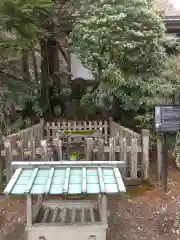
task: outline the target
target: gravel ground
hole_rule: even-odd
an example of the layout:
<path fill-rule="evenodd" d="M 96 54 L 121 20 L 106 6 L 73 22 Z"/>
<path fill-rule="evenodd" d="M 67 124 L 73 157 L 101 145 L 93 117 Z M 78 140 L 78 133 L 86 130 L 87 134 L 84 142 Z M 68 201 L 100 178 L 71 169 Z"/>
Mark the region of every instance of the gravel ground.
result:
<path fill-rule="evenodd" d="M 25 207 L 26 205 L 24 200 L 21 201 L 3 197 L 1 195 L 0 202 L 0 231 L 1 235 L 0 236 L 2 239 L 7 240 L 24 240 L 19 238 L 19 237 L 24 234 L 24 229 L 26 218 L 26 211 Z"/>
<path fill-rule="evenodd" d="M 180 216 L 180 172 L 174 168 L 169 171 L 169 184 L 168 186 L 169 190 L 168 194 L 163 194 L 162 189 L 157 187 L 146 191 L 139 191 L 140 186 L 137 190 L 130 191 L 123 199 L 109 199 L 109 228 L 107 232 L 107 240 L 175 240 L 180 239 L 180 230 L 179 232 L 180 220 L 178 222 L 176 217 Z M 0 231 L 1 233 L 0 240 L 24 240 L 26 239 L 24 231 L 26 210 L 24 201 L 19 201 L 10 199 L 0 198 Z"/>
<path fill-rule="evenodd" d="M 126 196 L 123 200 L 115 202 L 111 200 L 109 202 L 110 217 L 109 218 L 109 227 L 107 235 L 107 240 L 175 240 L 180 239 L 180 216 L 180 195 L 180 173 L 177 169 L 173 169 L 169 171 L 169 184 L 168 186 L 169 192 L 166 194 L 163 193 L 162 188 L 157 187 L 149 191 L 144 192 L 138 196 L 134 194 L 132 195 Z"/>

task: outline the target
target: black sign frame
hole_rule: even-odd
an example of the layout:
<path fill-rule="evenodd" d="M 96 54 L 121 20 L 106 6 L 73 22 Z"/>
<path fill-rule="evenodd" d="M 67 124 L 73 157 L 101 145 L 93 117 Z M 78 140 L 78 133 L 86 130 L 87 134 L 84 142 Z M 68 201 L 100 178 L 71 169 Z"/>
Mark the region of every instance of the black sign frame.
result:
<path fill-rule="evenodd" d="M 157 128 L 156 123 L 157 125 L 156 118 L 156 110 L 159 106 L 161 112 L 163 107 L 179 108 L 179 115 L 180 113 L 180 104 L 157 104 L 159 105 L 155 105 L 154 118 L 154 125 L 153 127 L 155 132 L 164 133 L 176 133 L 180 131 L 180 118 L 179 121 L 179 128 L 176 130 L 166 130 L 166 131 L 160 128 L 159 127 L 159 131 Z M 162 122 L 162 119 L 159 120 L 161 120 L 160 123 Z"/>
<path fill-rule="evenodd" d="M 169 133 L 176 133 L 179 131 L 180 133 L 180 104 L 160 104 L 155 106 L 154 117 L 154 126 L 155 132 L 163 134 L 162 135 L 163 139 L 161 139 L 162 143 L 162 151 L 163 155 L 162 170 L 163 175 L 161 178 L 164 189 L 164 192 L 167 193 L 168 191 L 168 145 L 167 140 Z M 160 123 L 162 123 L 162 109 L 163 107 L 178 108 L 178 112 L 176 108 L 176 112 L 179 114 L 175 117 L 175 121 L 177 125 L 175 126 L 178 127 L 168 131 L 168 128 L 159 128 L 158 130 L 156 124 L 158 123 L 156 120 L 156 108 L 158 108 L 159 107 L 161 111 L 161 116 Z M 167 121 L 167 117 L 166 115 L 165 121 Z M 171 127 L 172 122 L 172 120 L 170 125 Z M 178 116 L 178 121 L 177 119 Z M 167 127 L 166 124 L 165 126 Z"/>

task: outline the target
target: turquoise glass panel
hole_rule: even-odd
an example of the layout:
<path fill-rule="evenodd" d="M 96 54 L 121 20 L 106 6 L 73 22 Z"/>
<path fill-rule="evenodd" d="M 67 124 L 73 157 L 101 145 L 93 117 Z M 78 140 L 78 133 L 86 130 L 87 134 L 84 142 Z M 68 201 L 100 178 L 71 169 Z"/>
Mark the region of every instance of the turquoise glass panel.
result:
<path fill-rule="evenodd" d="M 71 183 L 74 184 L 72 183 L 77 184 L 81 184 L 82 180 L 82 176 L 74 175 L 76 176 L 72 175 L 71 174 L 69 181 L 70 185 Z"/>
<path fill-rule="evenodd" d="M 32 176 L 34 169 L 30 168 L 31 169 L 23 169 L 18 179 L 11 179 L 7 186 L 7 193 L 16 195 L 17 194 L 21 195 L 25 193 L 28 188 L 28 183 Z M 122 192 L 125 191 L 124 183 L 122 181 L 118 181 L 119 185 L 117 185 L 117 180 L 115 176 L 113 168 L 107 167 L 109 168 L 102 167 L 103 179 L 105 185 L 105 189 L 106 193 L 115 193 L 119 192 L 119 188 L 122 189 Z M 70 166 L 70 173 L 68 189 L 68 194 L 81 194 L 82 190 L 82 169 L 84 168 Z M 97 194 L 101 192 L 98 173 L 98 168 L 92 167 L 86 167 L 86 190 L 88 194 Z M 43 168 L 38 171 L 37 175 L 34 180 L 32 188 L 30 194 L 44 194 L 46 189 L 49 176 L 51 168 Z M 63 194 L 64 185 L 67 169 L 67 167 L 59 168 L 55 168 L 49 194 Z M 11 190 L 12 186 L 14 188 Z"/>
<path fill-rule="evenodd" d="M 11 178 L 11 179 L 8 184 L 4 190 L 4 193 L 7 194 L 11 194 L 12 189 L 16 183 L 16 178 Z"/>
<path fill-rule="evenodd" d="M 65 177 L 66 173 L 66 168 L 62 168 L 64 169 L 55 169 L 54 174 L 53 176 L 56 177 Z"/>
<path fill-rule="evenodd" d="M 20 175 L 20 177 L 31 177 L 34 169 L 23 169 Z"/>
<path fill-rule="evenodd" d="M 87 170 L 87 175 L 90 176 L 98 176 L 98 172 L 97 168 L 90 168 L 88 169 Z"/>
<path fill-rule="evenodd" d="M 100 193 L 100 188 L 99 184 L 87 184 L 87 193 L 91 194 L 96 193 Z"/>
<path fill-rule="evenodd" d="M 22 172 L 21 168 L 16 169 L 14 172 L 13 170 L 13 174 L 12 178 L 13 178 L 17 179 L 20 175 Z"/>
<path fill-rule="evenodd" d="M 111 169 L 109 168 L 103 168 L 103 175 L 106 176 L 114 176 L 114 172 L 112 168 Z"/>
<path fill-rule="evenodd" d="M 82 185 L 80 184 L 69 184 L 68 193 L 69 194 L 80 194 L 82 192 L 81 187 L 82 189 Z"/>
<path fill-rule="evenodd" d="M 116 184 L 116 180 L 114 176 L 105 176 L 103 177 L 104 183 L 111 184 Z"/>
<path fill-rule="evenodd" d="M 87 175 L 86 180 L 89 185 L 90 183 L 95 184 L 99 184 L 99 177 L 97 176 L 88 176 Z"/>
<path fill-rule="evenodd" d="M 50 189 L 50 194 L 62 194 L 63 192 L 64 184 L 60 184 L 62 185 L 52 185 Z"/>
<path fill-rule="evenodd" d="M 16 180 L 16 185 L 28 185 L 28 184 L 30 177 L 19 177 L 17 181 Z"/>
<path fill-rule="evenodd" d="M 105 184 L 105 189 L 106 193 L 117 193 L 118 191 L 118 189 L 117 184 Z"/>
<path fill-rule="evenodd" d="M 47 182 L 48 177 L 36 177 L 35 182 L 34 180 L 34 185 L 45 185 Z"/>
<path fill-rule="evenodd" d="M 53 185 L 55 185 L 64 184 L 65 178 L 65 176 L 61 176 L 57 177 L 53 177 L 52 184 Z"/>
<path fill-rule="evenodd" d="M 70 174 L 70 176 L 82 176 L 82 168 L 74 168 L 76 169 L 71 169 Z"/>
<path fill-rule="evenodd" d="M 43 194 L 45 190 L 45 185 L 33 185 L 33 186 L 30 193 L 33 194 Z"/>
<path fill-rule="evenodd" d="M 15 185 L 12 191 L 11 190 L 11 194 L 24 194 L 24 193 L 27 189 L 27 185 Z"/>
<path fill-rule="evenodd" d="M 36 177 L 48 177 L 49 175 L 50 169 L 40 169 L 38 172 Z"/>

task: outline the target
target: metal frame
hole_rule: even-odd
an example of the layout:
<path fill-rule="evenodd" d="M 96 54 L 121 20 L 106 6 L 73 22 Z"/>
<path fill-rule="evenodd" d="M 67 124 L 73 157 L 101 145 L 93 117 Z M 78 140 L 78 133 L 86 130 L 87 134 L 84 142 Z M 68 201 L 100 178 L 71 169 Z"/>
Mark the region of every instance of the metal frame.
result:
<path fill-rule="evenodd" d="M 75 169 L 81 168 L 82 172 L 82 174 L 81 191 L 74 194 L 85 194 L 87 189 L 86 188 L 87 177 L 86 174 L 86 167 L 89 168 L 96 168 L 98 172 L 100 192 L 101 194 L 110 193 L 115 193 L 105 189 L 106 188 L 105 183 L 103 177 L 103 173 L 102 168 L 104 168 L 104 166 L 101 162 L 98 166 L 94 164 L 95 165 L 80 165 L 76 166 L 75 164 L 68 166 L 69 165 L 60 166 L 56 166 L 56 169 L 65 169 L 65 177 L 63 185 L 63 189 L 62 192 L 56 193 L 55 192 L 51 194 L 50 192 L 51 184 L 53 180 L 54 170 L 55 172 L 55 166 L 53 167 L 49 164 L 44 168 L 40 161 L 40 166 L 34 165 L 28 165 L 25 167 L 22 166 L 22 162 L 21 164 L 12 177 L 9 184 L 7 186 L 4 191 L 4 194 L 7 195 L 11 194 L 11 192 L 20 175 L 22 171 L 22 169 L 29 169 L 33 170 L 31 174 L 31 176 L 25 190 L 24 189 L 21 195 L 25 194 L 26 195 L 34 195 L 43 194 L 47 195 L 72 194 L 68 190 L 69 183 L 70 179 L 70 173 L 71 167 Z M 49 169 L 49 173 L 47 177 L 46 176 L 47 181 L 45 185 L 44 186 L 44 191 L 41 192 L 41 190 L 37 192 L 32 193 L 31 191 L 33 187 L 34 182 L 39 171 L 47 168 Z M 117 190 L 114 191 L 116 192 L 126 192 L 126 190 L 123 182 L 122 177 L 117 166 L 116 165 L 116 161 L 113 166 L 108 164 L 106 164 L 106 169 L 112 168 L 116 180 Z M 92 192 L 92 194 L 96 194 L 96 192 Z M 18 164 L 20 163 L 19 161 Z"/>
<path fill-rule="evenodd" d="M 56 168 L 61 167 L 70 167 L 68 166 L 77 167 L 81 167 L 85 166 L 90 167 L 117 167 L 121 168 L 124 167 L 124 161 L 58 161 L 60 162 L 54 161 L 37 161 L 39 162 L 31 161 L 28 162 L 26 161 L 22 162 L 12 162 L 12 165 L 13 169 L 22 168 L 31 168 L 37 167 L 37 168 L 56 167 Z"/>
<path fill-rule="evenodd" d="M 156 116 L 156 112 L 155 111 L 157 107 L 158 107 L 162 109 L 164 107 L 173 107 L 171 108 L 175 107 L 179 107 L 180 109 L 180 104 L 157 104 L 156 106 L 155 104 L 154 113 L 154 117 L 153 128 L 155 132 L 162 133 L 166 133 L 160 129 L 161 130 L 157 131 L 156 126 L 156 121 L 155 123 Z M 173 133 L 178 131 L 168 131 L 168 133 Z M 179 124 L 179 128 L 180 130 L 180 126 Z M 161 117 L 162 119 L 162 116 Z"/>

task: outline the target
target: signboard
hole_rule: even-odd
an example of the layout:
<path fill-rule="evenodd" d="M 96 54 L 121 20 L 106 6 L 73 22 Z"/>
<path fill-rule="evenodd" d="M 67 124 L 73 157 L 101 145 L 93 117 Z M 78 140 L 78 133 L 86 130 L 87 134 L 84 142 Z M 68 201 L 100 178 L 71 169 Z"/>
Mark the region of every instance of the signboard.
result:
<path fill-rule="evenodd" d="M 157 105 L 159 106 L 155 106 L 155 131 L 158 132 L 179 132 L 180 130 L 180 105 Z"/>

